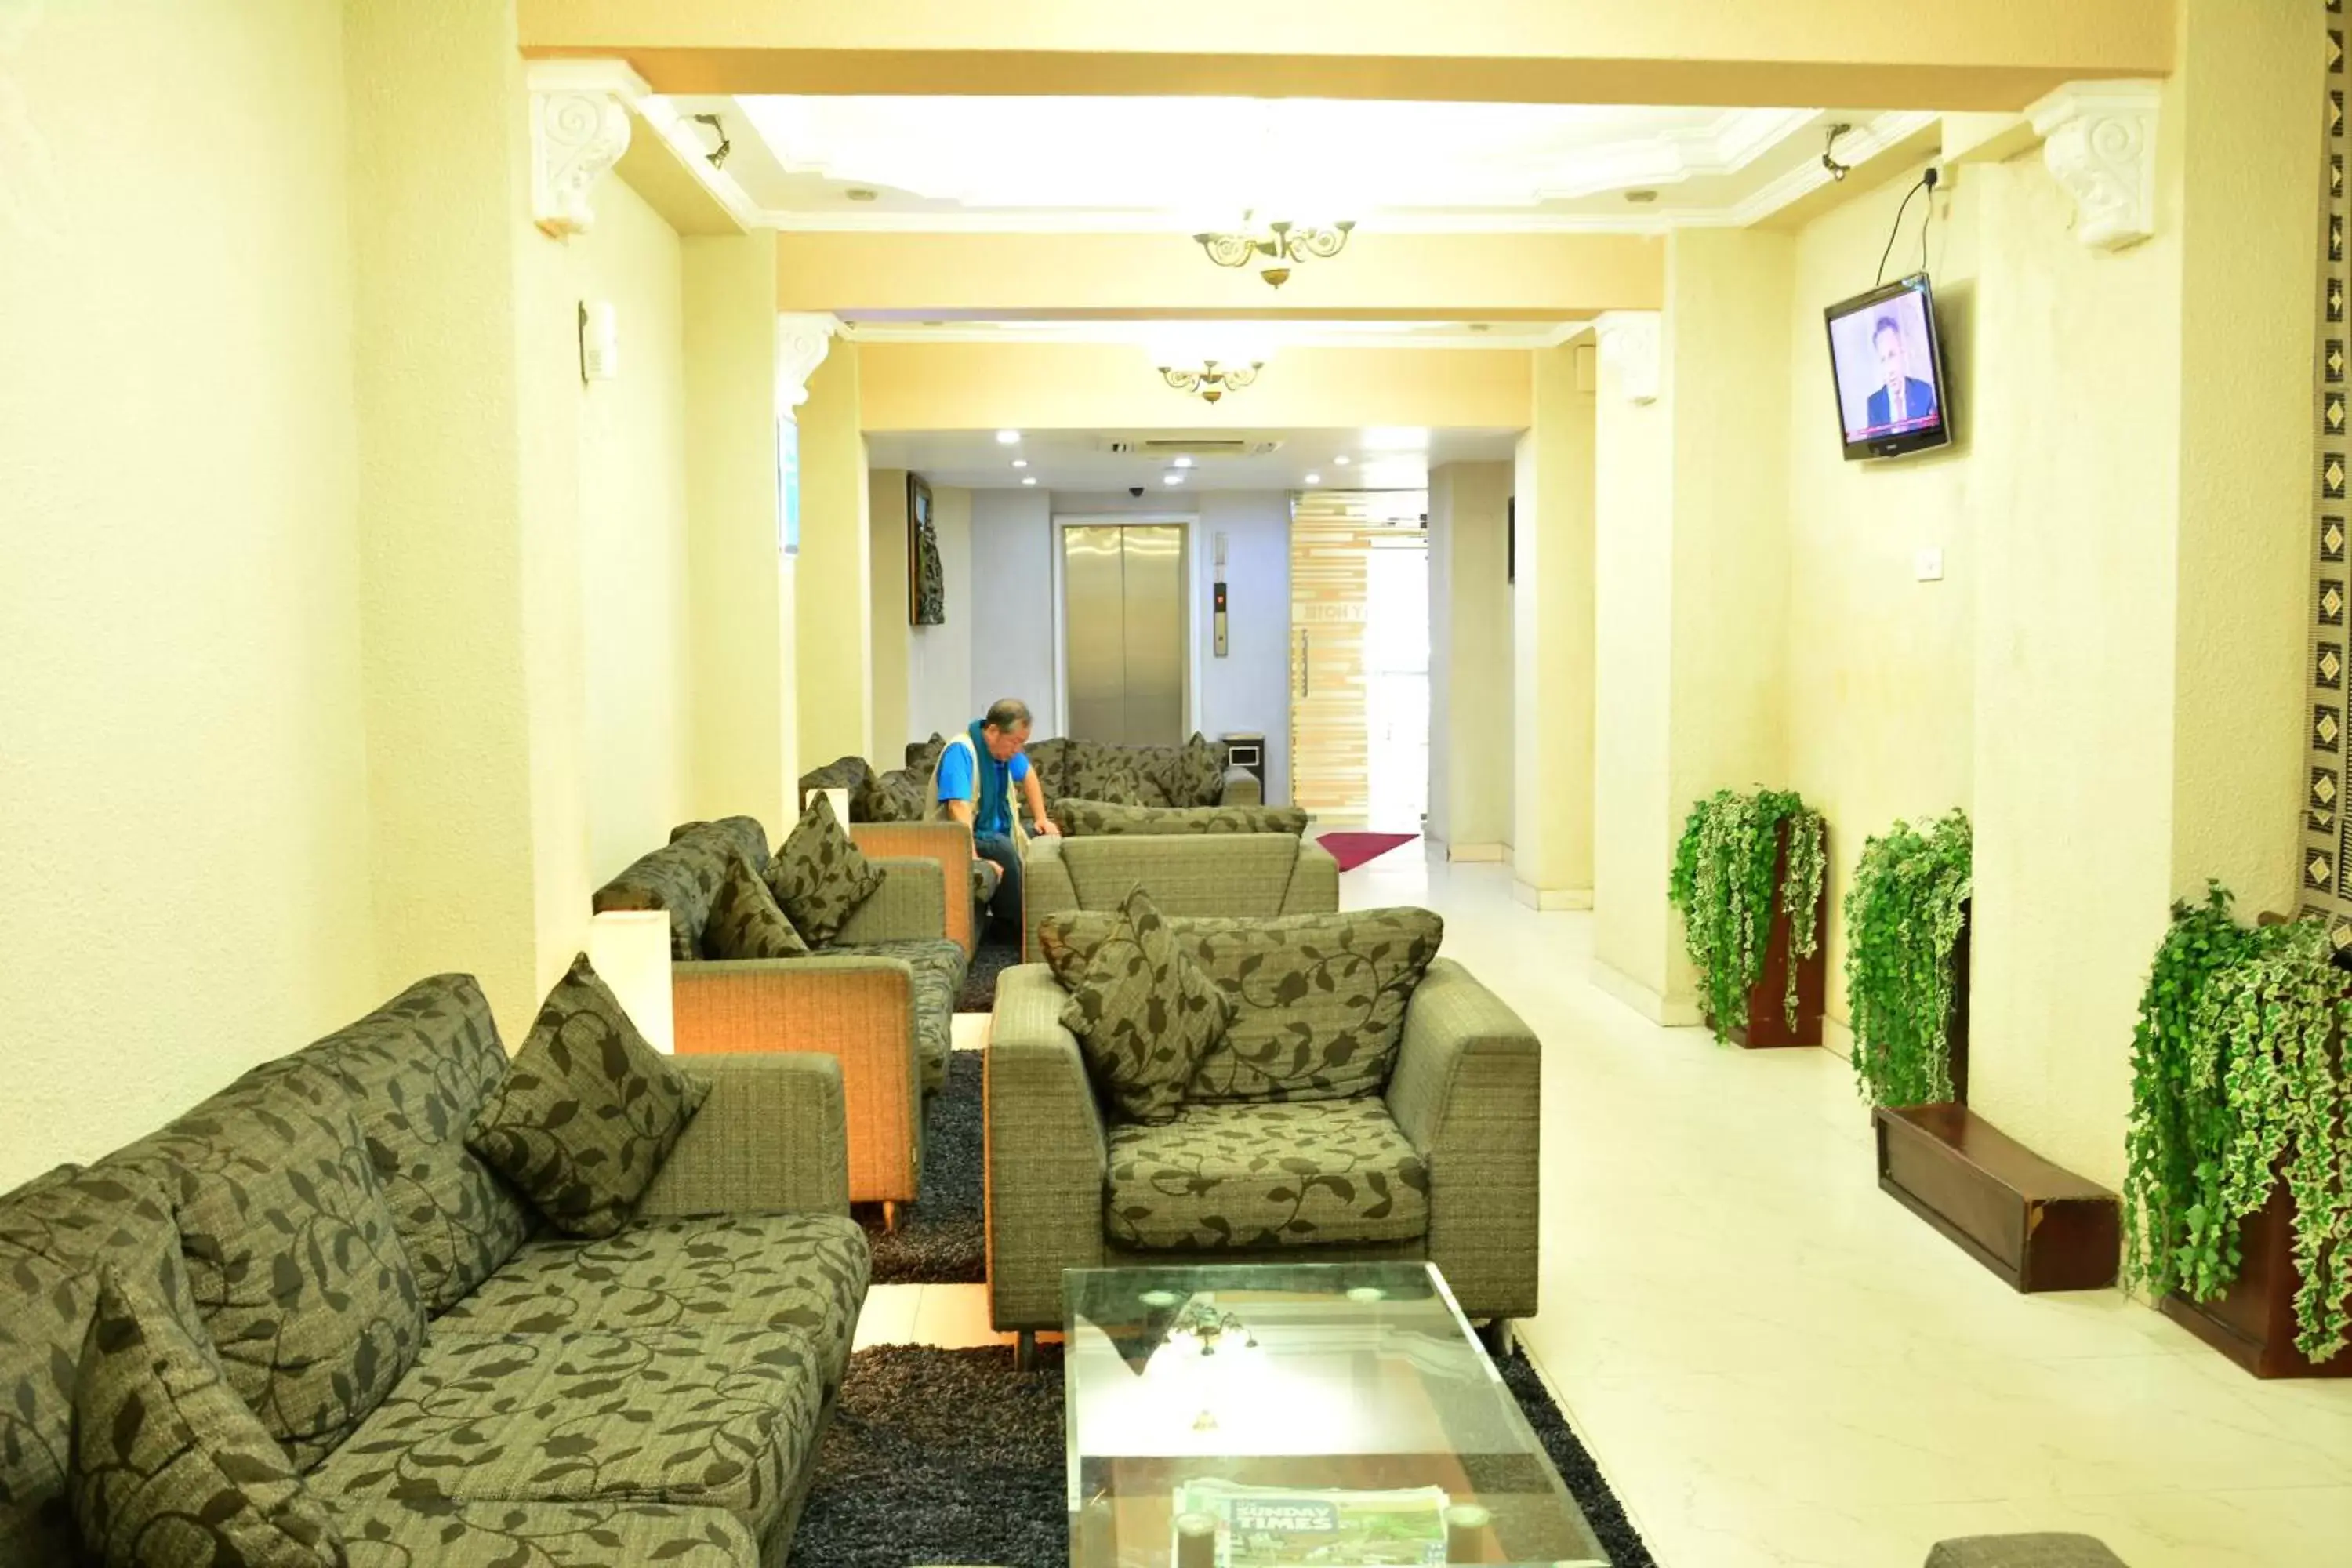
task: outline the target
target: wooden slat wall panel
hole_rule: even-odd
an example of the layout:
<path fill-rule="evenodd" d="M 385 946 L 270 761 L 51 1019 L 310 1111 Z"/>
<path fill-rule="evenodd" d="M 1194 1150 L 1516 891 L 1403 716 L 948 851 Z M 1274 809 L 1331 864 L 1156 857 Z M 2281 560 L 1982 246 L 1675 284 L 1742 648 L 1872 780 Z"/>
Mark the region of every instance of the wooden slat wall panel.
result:
<path fill-rule="evenodd" d="M 1292 624 L 1291 670 L 1291 790 L 1294 804 L 1323 817 L 1361 820 L 1369 811 L 1369 750 L 1363 642 L 1369 583 L 1370 534 L 1378 527 L 1368 521 L 1367 499 L 1360 493 L 1320 491 L 1295 498 L 1291 540 Z"/>

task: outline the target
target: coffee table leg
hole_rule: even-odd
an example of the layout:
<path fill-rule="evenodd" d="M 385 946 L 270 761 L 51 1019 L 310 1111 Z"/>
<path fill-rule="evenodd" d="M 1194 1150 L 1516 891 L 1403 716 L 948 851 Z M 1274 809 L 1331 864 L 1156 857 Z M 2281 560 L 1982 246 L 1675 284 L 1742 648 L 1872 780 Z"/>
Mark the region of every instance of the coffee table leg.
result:
<path fill-rule="evenodd" d="M 1479 1331 L 1481 1339 L 1490 1356 L 1497 1361 L 1507 1360 L 1514 1353 L 1515 1337 L 1512 1320 L 1505 1318 L 1495 1318 L 1483 1324 Z"/>

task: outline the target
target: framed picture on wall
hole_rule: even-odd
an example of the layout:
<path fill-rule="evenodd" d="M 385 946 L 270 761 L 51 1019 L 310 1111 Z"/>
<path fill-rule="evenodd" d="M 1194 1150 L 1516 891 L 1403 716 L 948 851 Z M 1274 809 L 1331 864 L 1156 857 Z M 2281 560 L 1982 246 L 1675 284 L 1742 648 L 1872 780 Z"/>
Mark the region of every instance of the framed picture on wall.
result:
<path fill-rule="evenodd" d="M 943 566 L 935 531 L 932 496 L 929 486 L 919 476 L 908 474 L 908 489 L 909 624 L 921 626 L 944 625 L 944 587 Z"/>

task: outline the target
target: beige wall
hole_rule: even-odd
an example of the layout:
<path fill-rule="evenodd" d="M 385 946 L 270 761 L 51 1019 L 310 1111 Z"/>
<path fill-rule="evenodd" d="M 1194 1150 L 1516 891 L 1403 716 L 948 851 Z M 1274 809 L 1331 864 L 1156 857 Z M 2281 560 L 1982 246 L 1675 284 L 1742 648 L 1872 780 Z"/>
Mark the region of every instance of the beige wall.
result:
<path fill-rule="evenodd" d="M 599 188 L 595 227 L 569 245 L 581 298 L 616 308 L 621 374 L 580 389 L 579 514 L 583 606 L 589 872 L 600 883 L 667 838 L 669 827 L 692 816 L 694 661 L 688 557 L 684 294 L 680 240 L 666 221 L 626 185 L 614 180 Z"/>
<path fill-rule="evenodd" d="M 804 769 L 823 766 L 845 754 L 874 757 L 874 690 L 869 656 L 873 609 L 868 475 L 860 421 L 860 349 L 853 342 L 836 341 L 808 384 L 809 399 L 799 411 L 802 536 L 796 572 L 796 670 L 799 751 Z"/>
<path fill-rule="evenodd" d="M 1593 773 L 1595 402 L 1591 381 L 1579 378 L 1580 357 L 1590 366 L 1591 345 L 1573 343 L 1531 355 L 1533 425 L 1518 444 L 1515 473 L 1518 565 L 1513 590 L 1513 863 L 1515 885 L 1521 900 L 1546 908 L 1589 907 L 1592 889 Z"/>
<path fill-rule="evenodd" d="M 870 635 L 874 746 L 880 760 L 894 767 L 908 737 L 912 628 L 908 619 L 908 476 L 905 470 L 875 468 L 869 474 L 868 519 L 870 536 Z"/>
<path fill-rule="evenodd" d="M 1830 834 L 1830 1016 L 1845 1020 L 1843 900 L 1865 836 L 1971 804 L 1974 748 L 1974 611 L 1978 592 L 1977 515 L 1981 466 L 1972 458 L 1979 398 L 2013 395 L 1976 378 L 1977 239 L 1982 181 L 1966 168 L 1937 203 L 1929 251 L 1958 438 L 1953 447 L 1887 463 L 1843 460 L 1822 312 L 1870 283 L 1856 263 L 1883 247 L 1916 169 L 1807 226 L 1796 237 L 1785 396 L 1789 486 L 1786 782 L 1826 817 Z M 1889 272 L 1915 270 L 1924 196 L 1912 200 Z M 1920 550 L 1942 552 L 1944 579 L 1922 582 L 1915 574 Z"/>
<path fill-rule="evenodd" d="M 1431 832 L 1455 858 L 1496 858 L 1510 836 L 1513 793 L 1512 609 L 1507 560 L 1507 524 L 1513 483 L 1512 464 L 1461 463 L 1438 467 L 1430 475 L 1429 509 L 1431 684 L 1429 820 Z"/>
<path fill-rule="evenodd" d="M 682 240 L 692 671 L 693 817 L 755 815 L 774 833 L 793 820 L 797 754 L 793 566 L 782 549 L 778 486 L 778 416 L 772 288 L 773 235 L 761 230 L 740 237 L 695 237 Z"/>
<path fill-rule="evenodd" d="M 0 1191 L 61 1160 L 90 1160 L 195 1101 L 252 1062 L 293 1048 L 377 1001 L 358 600 L 342 36 L 337 9 L 292 0 L 211 0 L 177 5 L 55 5 L 13 16 L 8 79 L 20 108 L 0 184 L 0 851 L 19 879 L 0 914 L 0 1008 L 10 1079 L 0 1102 Z M 131 126 L 204 127 L 205 152 L 158 178 L 152 142 Z M 158 236 L 166 236 L 173 286 L 154 289 Z"/>

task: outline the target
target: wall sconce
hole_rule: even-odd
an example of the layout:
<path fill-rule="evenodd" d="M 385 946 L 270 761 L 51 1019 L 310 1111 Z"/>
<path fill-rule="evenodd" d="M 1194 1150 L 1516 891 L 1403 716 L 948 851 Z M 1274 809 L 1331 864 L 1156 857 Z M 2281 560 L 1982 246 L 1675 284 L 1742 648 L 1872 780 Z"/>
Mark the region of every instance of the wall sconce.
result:
<path fill-rule="evenodd" d="M 716 149 L 706 152 L 704 155 L 714 170 L 721 169 L 731 151 L 731 142 L 726 132 L 721 117 L 713 113 L 692 115 L 693 121 L 709 126 L 717 137 Z"/>

